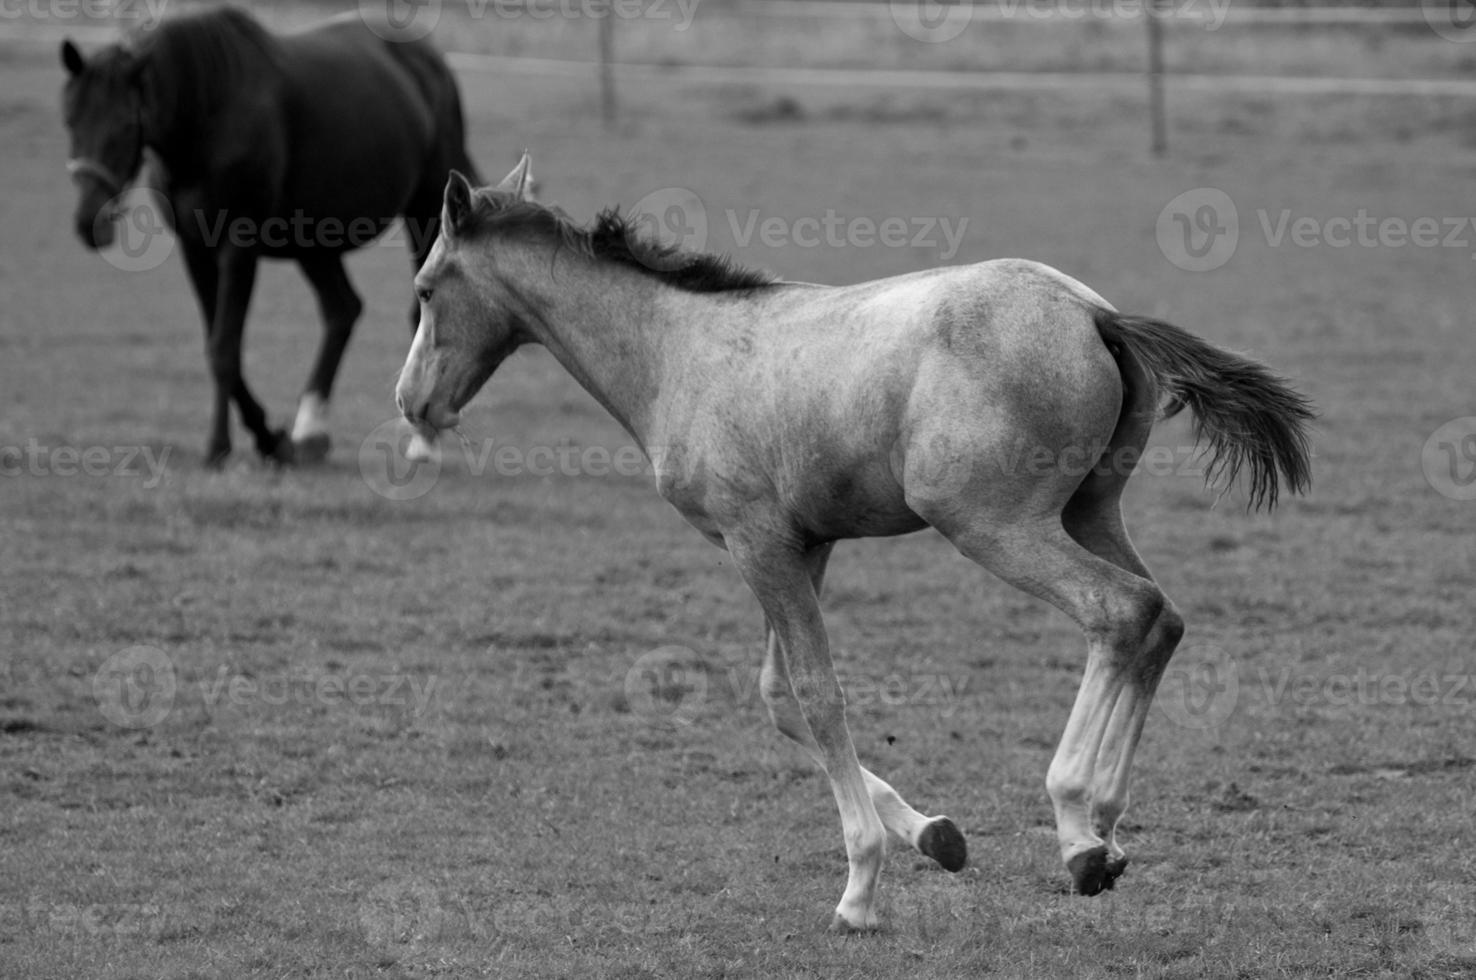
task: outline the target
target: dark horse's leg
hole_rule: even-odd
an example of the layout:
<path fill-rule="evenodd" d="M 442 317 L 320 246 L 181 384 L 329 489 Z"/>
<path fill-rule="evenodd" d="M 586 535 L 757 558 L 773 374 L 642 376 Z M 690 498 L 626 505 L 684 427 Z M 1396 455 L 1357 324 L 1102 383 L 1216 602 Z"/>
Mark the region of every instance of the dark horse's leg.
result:
<path fill-rule="evenodd" d="M 328 454 L 330 442 L 326 416 L 333 383 L 352 330 L 363 309 L 363 304 L 349 280 L 340 254 L 317 254 L 300 260 L 300 265 L 316 294 L 324 326 L 324 332 L 317 358 L 301 400 L 291 437 L 295 459 L 301 462 L 318 462 Z"/>
<path fill-rule="evenodd" d="M 188 273 L 202 311 L 207 358 L 210 352 L 210 344 L 217 305 L 219 271 L 213 253 L 205 247 L 185 239 L 181 245 Z M 215 388 L 211 428 L 206 453 L 207 465 L 219 466 L 229 454 L 231 449 L 229 426 L 229 391 L 217 384 Z"/>
<path fill-rule="evenodd" d="M 218 281 L 215 309 L 207 340 L 207 355 L 216 386 L 217 419 L 207 456 L 209 463 L 219 464 L 229 452 L 229 437 L 224 425 L 222 403 L 227 395 L 235 400 L 244 424 L 253 435 L 258 452 L 264 457 L 280 462 L 290 462 L 292 446 L 284 431 L 268 429 L 264 411 L 246 386 L 241 369 L 241 348 L 245 319 L 255 278 L 257 257 L 247 250 L 226 247 L 217 252 Z"/>

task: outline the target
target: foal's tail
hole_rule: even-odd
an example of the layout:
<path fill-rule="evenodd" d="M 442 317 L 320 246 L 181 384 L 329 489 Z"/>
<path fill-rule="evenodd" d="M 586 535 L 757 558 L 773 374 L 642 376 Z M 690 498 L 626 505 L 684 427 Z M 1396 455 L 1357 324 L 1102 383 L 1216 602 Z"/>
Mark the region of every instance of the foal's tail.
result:
<path fill-rule="evenodd" d="M 1207 480 L 1214 483 L 1223 477 L 1227 486 L 1248 466 L 1250 507 L 1275 506 L 1282 478 L 1293 493 L 1305 492 L 1310 482 L 1310 454 L 1306 425 L 1316 417 L 1311 402 L 1259 363 L 1221 349 L 1169 323 L 1100 308 L 1095 311 L 1095 325 L 1104 341 L 1114 353 L 1129 352 L 1169 397 L 1162 417 L 1168 418 L 1187 406 L 1195 418 L 1194 437 L 1208 442 L 1210 462 Z M 1125 384 L 1135 372 L 1123 371 Z"/>

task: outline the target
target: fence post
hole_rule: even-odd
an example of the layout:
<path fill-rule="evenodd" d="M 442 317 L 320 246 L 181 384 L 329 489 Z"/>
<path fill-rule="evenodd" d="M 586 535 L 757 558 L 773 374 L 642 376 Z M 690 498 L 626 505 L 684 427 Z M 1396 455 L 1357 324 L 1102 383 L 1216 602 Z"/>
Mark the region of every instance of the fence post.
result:
<path fill-rule="evenodd" d="M 1167 152 L 1167 128 L 1164 87 L 1163 28 L 1163 9 L 1162 0 L 1150 0 L 1145 8 L 1148 45 L 1148 81 L 1152 136 L 1151 147 L 1154 157 L 1164 157 Z"/>
<path fill-rule="evenodd" d="M 599 53 L 602 120 L 607 129 L 612 129 L 616 123 L 617 107 L 613 68 L 613 37 L 614 21 L 613 2 L 604 3 L 605 16 L 599 18 Z"/>

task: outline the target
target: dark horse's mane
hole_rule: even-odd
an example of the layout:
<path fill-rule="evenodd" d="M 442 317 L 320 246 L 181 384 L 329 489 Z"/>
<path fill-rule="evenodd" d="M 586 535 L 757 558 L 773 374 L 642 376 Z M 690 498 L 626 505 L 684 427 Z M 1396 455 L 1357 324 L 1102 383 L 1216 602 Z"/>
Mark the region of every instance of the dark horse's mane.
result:
<path fill-rule="evenodd" d="M 280 49 L 275 38 L 249 13 L 233 6 L 219 6 L 171 17 L 132 33 L 125 45 L 138 57 L 147 61 L 155 96 L 168 102 L 158 107 L 171 127 L 191 128 L 192 124 L 209 120 L 217 108 L 258 90 L 279 68 Z"/>
<path fill-rule="evenodd" d="M 619 213 L 618 207 L 601 211 L 590 227 L 580 227 L 559 208 L 528 201 L 507 202 L 504 194 L 479 194 L 467 227 L 474 231 L 530 231 L 552 236 L 558 244 L 590 258 L 606 260 L 637 269 L 673 287 L 691 292 L 708 293 L 757 289 L 777 282 L 776 275 L 740 265 L 725 255 L 685 250 L 678 245 L 659 242 L 643 231 L 637 218 Z"/>

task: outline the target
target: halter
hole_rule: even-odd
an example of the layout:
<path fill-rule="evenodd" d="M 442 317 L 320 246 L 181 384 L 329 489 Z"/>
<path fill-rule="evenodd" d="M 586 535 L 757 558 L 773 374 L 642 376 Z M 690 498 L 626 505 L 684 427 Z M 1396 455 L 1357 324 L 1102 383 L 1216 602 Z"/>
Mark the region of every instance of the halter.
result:
<path fill-rule="evenodd" d="M 72 178 L 89 177 L 99 182 L 110 197 L 117 197 L 126 189 L 130 181 L 121 178 L 112 170 L 98 161 L 89 157 L 72 157 L 66 163 L 66 171 Z M 135 147 L 135 170 L 141 160 L 144 147 L 144 131 L 143 108 L 140 100 L 134 107 L 133 120 Z"/>
<path fill-rule="evenodd" d="M 116 197 L 126 188 L 126 181 L 120 179 L 111 169 L 92 159 L 84 157 L 70 158 L 66 164 L 66 170 L 74 179 L 80 177 L 90 177 L 98 181 L 111 197 Z"/>

